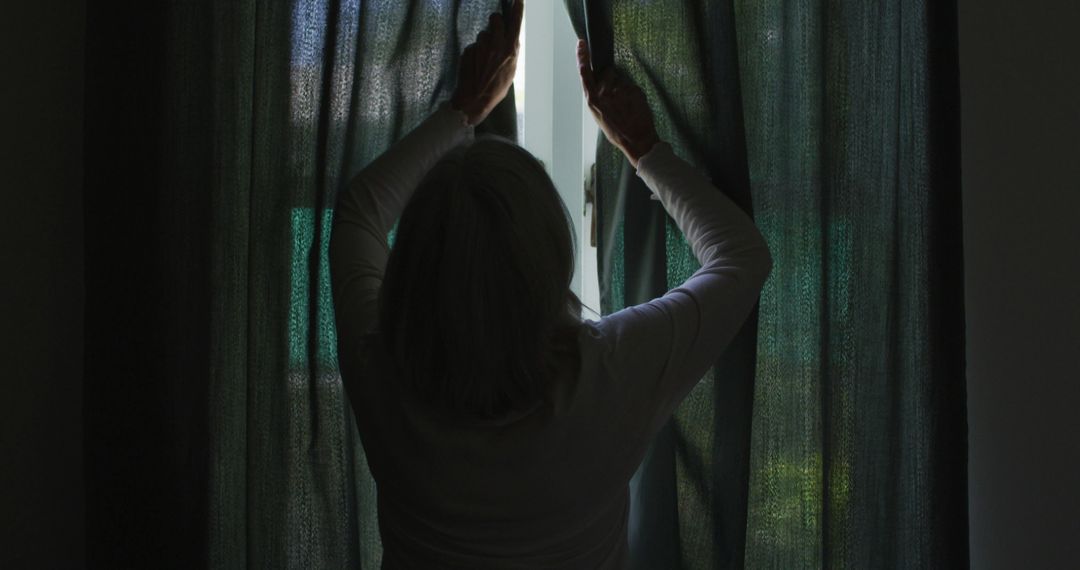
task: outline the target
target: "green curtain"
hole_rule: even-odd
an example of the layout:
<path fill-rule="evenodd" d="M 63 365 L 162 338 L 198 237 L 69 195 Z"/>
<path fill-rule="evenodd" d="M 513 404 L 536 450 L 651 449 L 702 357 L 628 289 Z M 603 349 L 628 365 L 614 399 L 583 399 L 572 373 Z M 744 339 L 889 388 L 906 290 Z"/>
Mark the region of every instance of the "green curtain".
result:
<path fill-rule="evenodd" d="M 762 0 L 653 2 L 590 0 L 602 4 L 615 38 L 615 61 L 647 91 L 662 136 L 754 217 L 771 247 L 775 264 L 756 313 L 655 440 L 632 485 L 631 548 L 637 568 L 954 568 L 967 566 L 966 443 L 956 4 L 950 1 Z M 689 247 L 658 204 L 649 200 L 626 162 L 603 140 L 597 154 L 601 299 L 604 314 L 645 301 L 680 283 L 698 267 Z M 579 35 L 584 33 L 582 0 L 565 0 Z"/>
<path fill-rule="evenodd" d="M 498 1 L 245 0 L 165 3 L 134 1 L 89 5 L 87 19 L 86 241 L 87 245 L 86 392 L 88 561 L 91 567 L 378 568 L 381 559 L 373 485 L 338 376 L 327 259 L 328 239 L 336 193 L 354 173 L 429 114 L 453 91 L 458 55 L 484 25 Z M 481 128 L 514 138 L 517 122 L 512 94 Z"/>
<path fill-rule="evenodd" d="M 92 567 L 377 567 L 380 560 L 373 487 L 338 380 L 325 255 L 335 193 L 348 178 L 425 116 L 452 90 L 457 55 L 482 26 L 495 0 L 148 2 L 129 0 L 87 6 L 85 206 L 86 286 L 85 427 L 88 565 Z M 967 565 L 962 308 L 954 2 L 604 1 L 616 39 L 616 62 L 645 88 L 656 110 L 661 134 L 755 217 L 773 250 L 776 265 L 755 316 L 658 438 L 635 480 L 631 546 L 638 568 L 956 567 Z M 604 312 L 654 297 L 691 274 L 696 265 L 682 237 L 607 143 L 598 149 L 601 280 Z M 512 136 L 515 116 L 509 99 L 487 128 Z M 581 0 L 566 0 L 580 32 Z"/>

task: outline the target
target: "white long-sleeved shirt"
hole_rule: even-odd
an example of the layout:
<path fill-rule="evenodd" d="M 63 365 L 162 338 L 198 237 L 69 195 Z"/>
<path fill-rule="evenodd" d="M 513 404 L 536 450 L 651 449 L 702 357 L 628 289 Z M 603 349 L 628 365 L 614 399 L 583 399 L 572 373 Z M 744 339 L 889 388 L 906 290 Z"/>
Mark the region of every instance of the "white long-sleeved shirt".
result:
<path fill-rule="evenodd" d="M 361 336 L 376 328 L 376 302 L 389 252 L 386 237 L 423 177 L 449 150 L 470 140 L 473 133 L 462 115 L 445 105 L 356 176 L 338 199 L 330 247 L 332 280 L 341 373 L 378 491 L 379 520 L 386 568 L 623 568 L 627 558 L 628 484 L 654 435 L 730 342 L 753 307 L 772 264 L 766 244 L 751 220 L 698 171 L 675 155 L 669 144 L 660 143 L 639 160 L 637 171 L 685 235 L 702 267 L 687 280 L 661 297 L 581 325 L 578 336 L 579 362 L 565 367 L 545 403 L 529 413 L 492 424 L 466 424 L 433 417 L 401 391 L 391 370 L 359 349 Z"/>

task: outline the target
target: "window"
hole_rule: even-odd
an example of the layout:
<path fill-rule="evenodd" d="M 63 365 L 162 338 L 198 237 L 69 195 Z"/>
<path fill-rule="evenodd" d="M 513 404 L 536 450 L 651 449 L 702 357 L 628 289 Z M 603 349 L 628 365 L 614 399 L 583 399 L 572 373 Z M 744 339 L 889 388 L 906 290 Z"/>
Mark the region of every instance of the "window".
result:
<path fill-rule="evenodd" d="M 578 74 L 575 48 L 577 39 L 568 16 L 561 2 L 529 2 L 526 7 L 515 87 L 520 140 L 521 144 L 545 164 L 572 216 L 578 244 L 572 289 L 584 303 L 583 318 L 599 319 L 599 293 L 596 248 L 589 243 L 593 205 L 584 203 L 584 180 L 595 159 L 596 142 L 599 129 L 585 104 Z"/>

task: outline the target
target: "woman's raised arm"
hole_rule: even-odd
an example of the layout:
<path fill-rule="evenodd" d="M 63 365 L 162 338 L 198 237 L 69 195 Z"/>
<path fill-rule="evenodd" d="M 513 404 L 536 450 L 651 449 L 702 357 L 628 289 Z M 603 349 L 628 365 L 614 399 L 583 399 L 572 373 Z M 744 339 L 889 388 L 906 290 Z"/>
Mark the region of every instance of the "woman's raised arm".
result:
<path fill-rule="evenodd" d="M 458 85 L 451 100 L 441 105 L 439 109 L 355 176 L 337 198 L 330 244 L 330 268 L 340 357 L 353 354 L 361 335 L 371 330 L 376 324 L 376 303 L 389 253 L 387 235 L 402 213 L 420 182 L 436 163 L 452 149 L 467 141 L 473 134 L 472 126 L 482 121 L 505 96 L 513 80 L 518 54 L 518 38 L 524 6 L 519 0 L 506 21 L 500 14 L 492 14 L 487 26 L 461 56 Z"/>

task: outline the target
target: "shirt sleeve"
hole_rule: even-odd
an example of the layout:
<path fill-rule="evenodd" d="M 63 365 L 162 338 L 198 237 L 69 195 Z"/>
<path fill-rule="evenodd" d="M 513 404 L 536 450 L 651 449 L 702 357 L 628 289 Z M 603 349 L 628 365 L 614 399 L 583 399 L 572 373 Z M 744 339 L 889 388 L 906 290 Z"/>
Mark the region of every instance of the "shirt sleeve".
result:
<path fill-rule="evenodd" d="M 334 214 L 329 250 L 332 291 L 338 336 L 339 362 L 344 369 L 356 353 L 362 336 L 374 328 L 377 316 L 377 299 L 389 253 L 387 235 L 399 218 L 421 180 L 444 155 L 473 136 L 473 128 L 468 126 L 464 115 L 445 104 L 356 175 L 338 197 Z"/>
<path fill-rule="evenodd" d="M 686 237 L 701 266 L 690 278 L 661 297 L 649 302 L 626 308 L 601 319 L 597 326 L 609 344 L 605 365 L 630 408 L 646 415 L 633 420 L 641 422 L 649 435 L 659 430 L 677 406 L 719 357 L 740 328 L 755 304 L 773 264 L 766 243 L 750 218 L 696 169 L 678 157 L 667 143 L 659 143 L 639 160 L 637 173 L 646 183 Z"/>

